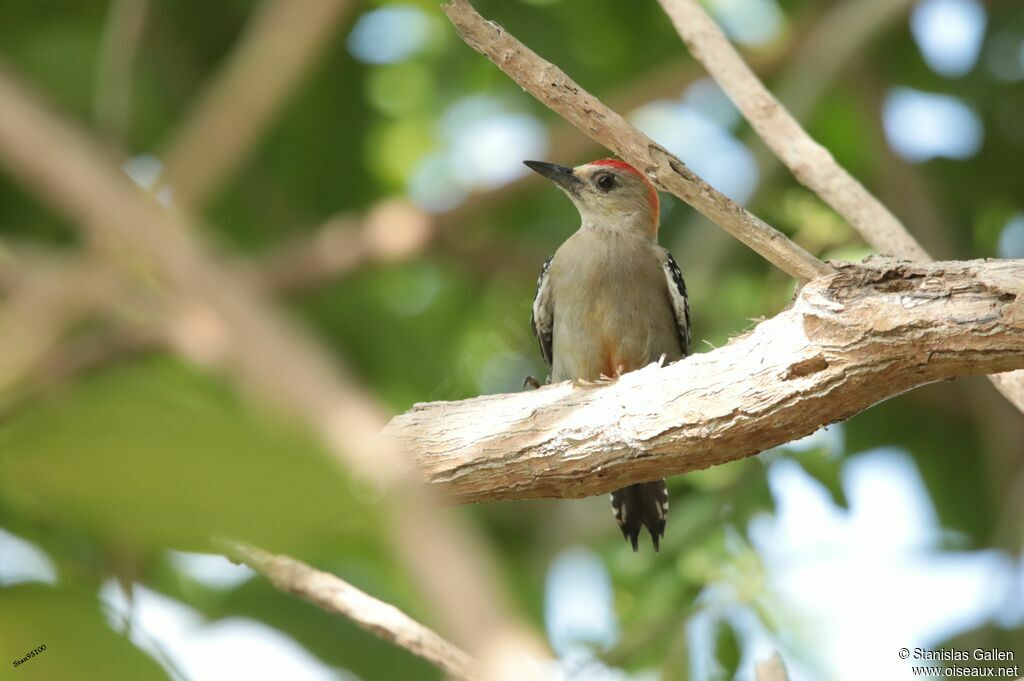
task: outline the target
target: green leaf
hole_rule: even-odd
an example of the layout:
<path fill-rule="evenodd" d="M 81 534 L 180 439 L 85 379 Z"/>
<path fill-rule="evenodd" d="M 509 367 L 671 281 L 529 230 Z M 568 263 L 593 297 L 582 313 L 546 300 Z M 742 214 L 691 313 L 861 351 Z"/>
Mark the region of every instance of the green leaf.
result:
<path fill-rule="evenodd" d="M 714 649 L 714 657 L 720 667 L 711 675 L 713 679 L 729 680 L 734 678 L 738 668 L 741 655 L 741 647 L 736 633 L 730 624 L 724 620 L 719 620 L 716 630 Z"/>
<path fill-rule="evenodd" d="M 340 542 L 367 535 L 377 511 L 370 502 L 355 501 L 349 492 L 356 487 L 302 430 L 268 416 L 217 383 L 166 360 L 152 360 L 109 372 L 76 386 L 60 396 L 27 409 L 0 429 L 0 497 L 18 514 L 84 531 L 118 544 L 209 551 L 208 537 L 220 535 L 244 539 L 273 550 L 297 551 L 318 541 Z"/>
<path fill-rule="evenodd" d="M 0 660 L 5 671 L 2 677 L 28 681 L 168 681 L 168 677 L 157 663 L 108 626 L 94 597 L 81 591 L 38 584 L 24 584 L 0 590 Z M 46 648 L 15 667 L 11 665 L 42 646 Z"/>
<path fill-rule="evenodd" d="M 841 478 L 842 468 L 844 461 L 843 457 L 818 449 L 814 449 L 803 452 L 797 453 L 792 456 L 804 469 L 808 474 L 824 486 L 831 496 L 834 503 L 841 508 L 848 508 L 848 501 L 843 488 Z"/>
<path fill-rule="evenodd" d="M 662 681 L 689 681 L 691 668 L 690 650 L 687 635 L 687 629 L 691 619 L 689 612 L 687 617 L 678 622 L 674 628 L 674 632 L 668 644 L 667 651 L 662 668 Z"/>
<path fill-rule="evenodd" d="M 759 460 L 756 466 L 751 466 L 737 488 L 731 508 L 730 521 L 745 532 L 752 518 L 761 513 L 772 513 L 775 509 L 775 500 L 768 483 L 767 468 Z"/>

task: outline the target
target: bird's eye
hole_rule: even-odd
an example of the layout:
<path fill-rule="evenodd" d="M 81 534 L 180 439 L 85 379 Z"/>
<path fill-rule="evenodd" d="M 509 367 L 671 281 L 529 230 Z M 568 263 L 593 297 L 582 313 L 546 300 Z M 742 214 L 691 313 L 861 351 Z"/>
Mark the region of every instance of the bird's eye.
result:
<path fill-rule="evenodd" d="M 597 178 L 595 183 L 598 189 L 603 192 L 609 192 L 617 185 L 616 179 L 613 175 L 607 174 L 602 174 Z"/>

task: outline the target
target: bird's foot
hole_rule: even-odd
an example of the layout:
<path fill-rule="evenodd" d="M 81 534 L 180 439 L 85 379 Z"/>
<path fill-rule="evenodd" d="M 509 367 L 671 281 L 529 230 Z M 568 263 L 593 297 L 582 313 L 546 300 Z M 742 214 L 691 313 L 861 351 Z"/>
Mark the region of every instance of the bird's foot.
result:
<path fill-rule="evenodd" d="M 576 384 L 583 386 L 604 386 L 609 385 L 615 382 L 617 378 L 608 376 L 602 373 L 597 379 L 589 380 L 591 379 L 577 379 Z"/>
<path fill-rule="evenodd" d="M 523 385 L 523 389 L 538 389 L 542 386 L 537 379 L 532 376 L 528 376 L 524 380 Z"/>

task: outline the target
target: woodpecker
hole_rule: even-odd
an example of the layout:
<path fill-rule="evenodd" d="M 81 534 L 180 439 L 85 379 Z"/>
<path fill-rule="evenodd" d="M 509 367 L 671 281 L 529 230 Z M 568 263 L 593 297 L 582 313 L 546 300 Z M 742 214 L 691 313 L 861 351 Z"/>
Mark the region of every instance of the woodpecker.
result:
<path fill-rule="evenodd" d="M 654 362 L 679 360 L 689 354 L 690 330 L 688 298 L 683 276 L 672 255 L 658 244 L 659 204 L 656 188 L 635 167 L 616 159 L 602 159 L 572 168 L 540 161 L 524 161 L 529 168 L 554 182 L 577 207 L 582 225 L 542 264 L 530 323 L 549 371 L 549 381 L 611 379 Z M 634 484 L 611 494 L 613 513 L 624 536 L 636 551 L 642 526 L 648 529 L 656 552 L 663 537 L 668 510 L 668 494 L 664 480 Z"/>

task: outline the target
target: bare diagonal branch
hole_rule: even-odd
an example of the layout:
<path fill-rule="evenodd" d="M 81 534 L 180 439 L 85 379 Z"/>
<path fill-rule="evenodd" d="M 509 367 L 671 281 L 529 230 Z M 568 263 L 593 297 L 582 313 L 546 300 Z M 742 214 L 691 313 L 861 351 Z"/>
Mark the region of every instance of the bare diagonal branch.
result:
<path fill-rule="evenodd" d="M 830 153 L 807 133 L 750 69 L 722 31 L 696 0 L 659 0 L 683 40 L 695 58 L 703 64 L 766 144 L 790 170 L 799 181 L 813 191 L 849 222 L 873 248 L 882 253 L 914 260 L 929 260 L 930 256 L 897 218 L 857 180 L 838 164 Z M 1024 372 L 989 377 L 997 389 L 1020 410 L 1024 413 Z"/>
<path fill-rule="evenodd" d="M 93 109 L 98 127 L 117 143 L 124 144 L 129 131 L 130 121 L 134 61 L 143 35 L 148 10 L 148 0 L 114 0 L 110 5 L 101 43 L 97 69 L 96 86 Z"/>
<path fill-rule="evenodd" d="M 676 157 L 638 130 L 567 76 L 561 69 L 540 57 L 498 25 L 481 17 L 466 0 L 452 0 L 442 7 L 468 45 L 488 58 L 518 84 L 579 129 L 641 170 L 653 181 L 692 206 L 782 270 L 803 281 L 830 273 L 831 268 L 761 220 L 709 185 Z"/>
<path fill-rule="evenodd" d="M 268 579 L 276 588 L 304 599 L 324 610 L 350 619 L 363 629 L 420 657 L 455 679 L 470 681 L 482 678 L 476 669 L 477 663 L 466 653 L 429 628 L 418 622 L 394 606 L 374 598 L 334 575 L 317 570 L 302 562 L 288 556 L 272 554 L 253 546 L 235 542 L 226 542 L 227 553 L 232 559 L 245 564 Z"/>

